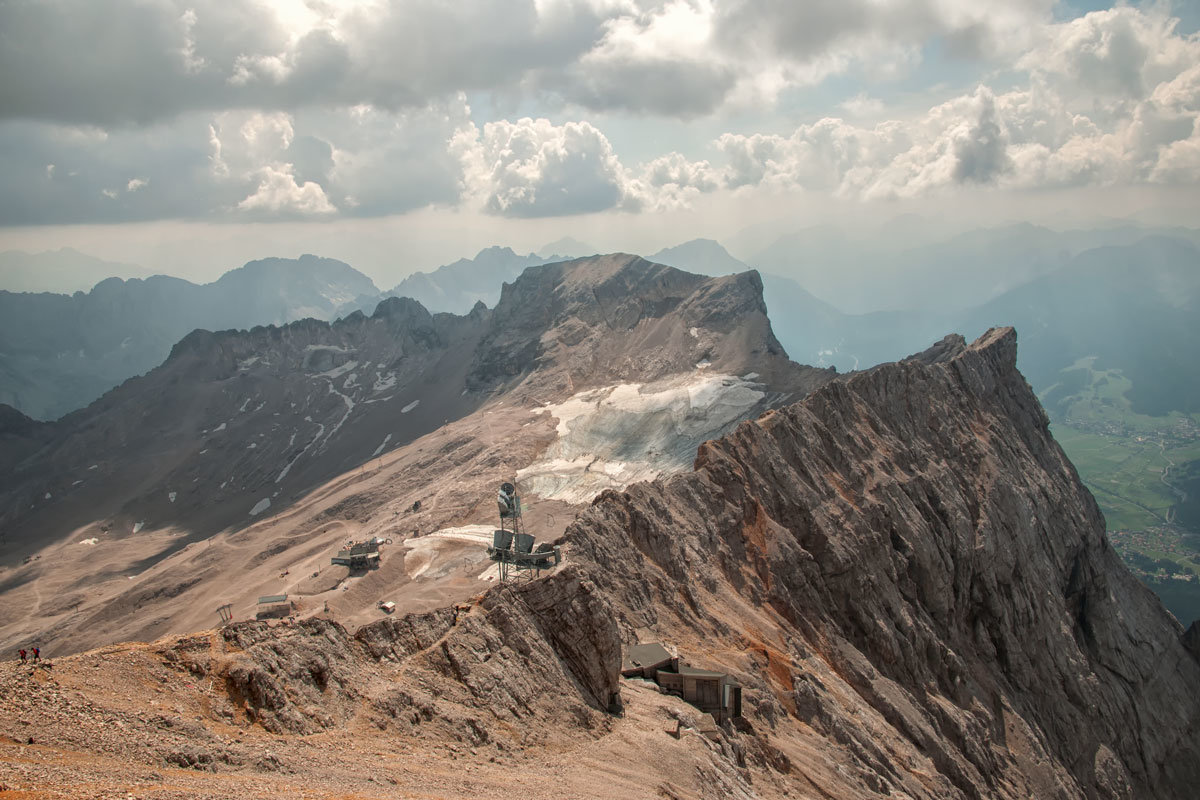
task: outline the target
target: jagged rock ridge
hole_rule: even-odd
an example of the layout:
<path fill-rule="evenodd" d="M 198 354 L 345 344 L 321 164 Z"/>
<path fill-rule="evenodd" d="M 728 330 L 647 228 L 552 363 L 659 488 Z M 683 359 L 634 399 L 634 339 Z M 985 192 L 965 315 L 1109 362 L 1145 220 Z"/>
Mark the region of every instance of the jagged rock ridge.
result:
<path fill-rule="evenodd" d="M 38 419 L 55 419 L 83 407 L 129 377 L 142 374 L 161 364 L 174 343 L 195 328 L 218 329 L 285 323 L 310 317 L 330 319 L 380 294 L 370 279 L 345 263 L 306 254 L 297 259 L 268 258 L 248 263 L 203 286 L 164 274 L 127 280 L 111 277 L 99 282 L 88 292 L 69 294 L 0 292 L 0 400 Z"/>
<path fill-rule="evenodd" d="M 919 357 L 827 385 L 795 405 L 773 412 L 700 449 L 696 473 L 603 495 L 566 533 L 575 558 L 593 564 L 629 638 L 637 629 L 693 643 L 752 687 L 759 719 L 795 718 L 846 746 L 863 781 L 855 791 L 869 795 L 900 791 L 912 796 L 1187 797 L 1200 779 L 1200 705 L 1194 692 L 1200 665 L 1181 643 L 1182 628 L 1129 573 L 1108 545 L 1097 506 L 1049 433 L 1047 418 L 1015 366 L 1016 340 L 1012 329 L 992 330 L 969 348 L 953 338 Z"/>

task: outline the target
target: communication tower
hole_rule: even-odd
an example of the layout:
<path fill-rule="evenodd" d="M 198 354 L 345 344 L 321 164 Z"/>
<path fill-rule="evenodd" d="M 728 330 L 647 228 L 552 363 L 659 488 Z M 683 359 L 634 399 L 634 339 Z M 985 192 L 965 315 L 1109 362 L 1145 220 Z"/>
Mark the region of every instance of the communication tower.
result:
<path fill-rule="evenodd" d="M 504 482 L 499 489 L 497 500 L 501 527 L 494 531 L 493 544 L 487 552 L 498 563 L 501 582 L 521 578 L 531 579 L 539 575 L 542 569 L 548 569 L 561 561 L 559 547 L 548 548 L 544 546 L 541 552 L 533 552 L 535 537 L 526 533 L 523 525 L 521 502 L 512 483 Z"/>

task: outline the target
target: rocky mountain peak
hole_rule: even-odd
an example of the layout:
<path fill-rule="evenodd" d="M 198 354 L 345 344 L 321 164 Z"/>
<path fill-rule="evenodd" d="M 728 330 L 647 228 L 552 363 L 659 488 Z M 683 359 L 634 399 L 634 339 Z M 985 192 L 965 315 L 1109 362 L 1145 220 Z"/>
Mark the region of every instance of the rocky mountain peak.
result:
<path fill-rule="evenodd" d="M 164 364 L 119 386 L 90 406 L 32 436 L 4 481 L 10 503 L 4 522 L 29 553 L 40 546 L 45 530 L 63 531 L 184 525 L 196 538 L 251 524 L 268 508 L 275 514 L 319 484 L 478 411 L 484 404 L 504 402 L 529 411 L 592 389 L 612 392 L 619 384 L 654 399 L 616 420 L 612 441 L 624 442 L 622 431 L 645 411 L 667 432 L 659 449 L 616 484 L 690 463 L 699 441 L 741 418 L 803 392 L 832 376 L 789 363 L 769 330 L 756 274 L 707 279 L 625 254 L 533 267 L 506 287 L 496 310 L 477 303 L 468 315 L 432 314 L 413 298 L 384 298 L 369 317 L 358 312 L 330 323 L 312 318 L 242 330 L 193 330 L 176 343 Z M 555 427 L 542 410 L 528 452 L 513 470 L 527 467 Z M 693 410 L 679 431 L 667 409 L 680 404 Z M 735 399 L 710 416 L 708 405 Z"/>
<path fill-rule="evenodd" d="M 604 574 L 627 637 L 652 635 L 711 652 L 712 664 L 734 671 L 765 719 L 796 718 L 844 744 L 851 761 L 876 776 L 851 794 L 933 796 L 1185 797 L 1200 777 L 1200 745 L 1189 733 L 1200 713 L 1193 689 L 1200 667 L 1187 651 L 1182 628 L 1128 572 L 1108 545 L 1098 507 L 1049 433 L 1046 416 L 1015 365 L 1016 337 L 1011 328 L 993 329 L 969 346 L 949 337 L 921 356 L 835 381 L 700 448 L 694 474 L 602 495 L 566 533 L 575 553 Z M 937 775 L 930 784 L 909 766 L 921 762 Z"/>

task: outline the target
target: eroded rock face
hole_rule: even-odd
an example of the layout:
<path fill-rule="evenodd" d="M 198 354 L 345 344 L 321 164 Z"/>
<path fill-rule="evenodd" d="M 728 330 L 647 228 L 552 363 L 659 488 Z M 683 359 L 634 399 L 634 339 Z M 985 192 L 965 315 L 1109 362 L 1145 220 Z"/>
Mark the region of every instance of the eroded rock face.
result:
<path fill-rule="evenodd" d="M 434 723 L 441 735 L 475 743 L 489 741 L 496 724 L 535 718 L 549 724 L 557 720 L 574 727 L 582 721 L 598 722 L 618 688 L 621 642 L 612 611 L 590 581 L 569 566 L 541 581 L 497 587 L 474 604 L 378 621 L 352 635 L 336 622 L 318 618 L 283 626 L 254 621 L 232 625 L 217 633 L 175 640 L 158 651 L 164 662 L 225 690 L 219 716 L 247 720 L 278 734 L 310 734 L 347 724 L 366 703 L 377 726 L 409 732 L 426 723 Z M 544 727 L 532 728 L 526 741 L 540 741 L 550 734 Z"/>
<path fill-rule="evenodd" d="M 1200 704 L 1195 693 L 1200 667 L 1179 639 L 1183 631 L 1153 595 L 1128 574 L 1106 541 L 1102 516 L 1049 432 L 1047 418 L 1015 366 L 1016 334 L 1006 329 L 991 331 L 970 347 L 950 338 L 918 357 L 827 385 L 797 404 L 770 413 L 701 448 L 693 474 L 603 495 L 568 531 L 573 557 L 596 565 L 626 631 L 649 627 L 665 637 L 709 643 L 710 659 L 734 671 L 763 709 L 796 718 L 843 744 L 880 795 L 894 789 L 918 796 L 1186 797 L 1200 784 Z M 747 652 L 740 658 L 723 655 L 734 642 Z"/>

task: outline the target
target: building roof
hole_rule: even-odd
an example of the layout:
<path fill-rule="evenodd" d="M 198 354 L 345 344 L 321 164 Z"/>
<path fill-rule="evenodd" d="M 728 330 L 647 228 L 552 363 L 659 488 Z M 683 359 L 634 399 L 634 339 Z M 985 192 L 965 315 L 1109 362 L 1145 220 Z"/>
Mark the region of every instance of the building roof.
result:
<path fill-rule="evenodd" d="M 682 665 L 678 667 L 677 673 L 683 676 L 714 679 L 727 678 L 727 674 L 720 672 L 699 669 Z"/>
<path fill-rule="evenodd" d="M 287 594 L 283 594 L 279 595 L 272 595 L 259 597 L 257 604 L 262 605 L 282 603 L 287 601 Z"/>
<path fill-rule="evenodd" d="M 653 667 L 671 661 L 673 657 L 661 643 L 648 643 L 631 646 L 626 653 L 622 665 L 622 671 L 636 670 L 648 667 Z"/>

